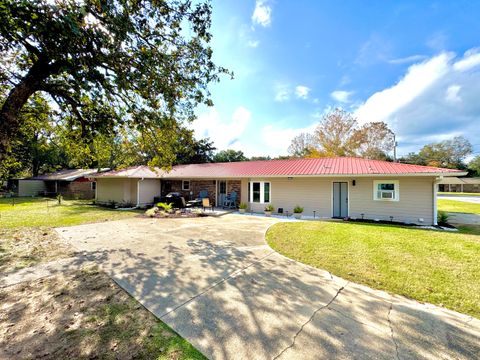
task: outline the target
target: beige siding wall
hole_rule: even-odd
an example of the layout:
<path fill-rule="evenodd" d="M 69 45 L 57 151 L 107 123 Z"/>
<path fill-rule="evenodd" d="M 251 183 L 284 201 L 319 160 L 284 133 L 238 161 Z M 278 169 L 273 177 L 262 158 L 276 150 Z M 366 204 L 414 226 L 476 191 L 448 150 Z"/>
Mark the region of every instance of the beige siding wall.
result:
<path fill-rule="evenodd" d="M 365 218 L 385 220 L 390 220 L 390 216 L 393 216 L 393 221 L 397 221 L 411 223 L 433 224 L 433 178 L 410 177 L 408 178 L 389 178 L 383 180 L 399 180 L 399 201 L 377 201 L 373 200 L 373 180 L 380 180 L 382 179 L 360 178 L 356 178 L 356 187 L 350 186 L 350 216 L 356 218 L 360 218 L 363 212 Z M 419 220 L 423 218 L 423 222 Z"/>
<path fill-rule="evenodd" d="M 112 201 L 119 203 L 136 203 L 136 179 L 112 178 L 97 178 L 97 202 L 102 203 L 108 203 Z"/>
<path fill-rule="evenodd" d="M 399 180 L 400 200 L 395 202 L 373 200 L 373 181 L 383 179 L 377 178 L 294 178 L 290 180 L 286 178 L 270 178 L 242 180 L 242 201 L 248 202 L 248 181 L 271 181 L 271 203 L 275 209 L 282 208 L 291 214 L 296 204 L 304 207 L 304 217 L 313 217 L 313 210 L 316 217 L 325 218 L 332 218 L 332 190 L 334 181 L 344 181 L 349 183 L 349 216 L 353 218 L 362 218 L 361 213 L 365 219 L 389 220 L 392 215 L 394 221 L 425 224 L 433 224 L 433 178 L 422 178 L 418 177 L 404 178 L 387 177 L 383 180 Z M 250 212 L 262 212 L 266 204 L 249 203 Z M 352 179 L 356 179 L 356 186 L 352 186 Z M 419 219 L 423 219 L 422 223 Z"/>
<path fill-rule="evenodd" d="M 319 178 L 294 178 L 290 180 L 286 178 L 267 178 L 263 179 L 255 179 L 250 181 L 270 181 L 271 185 L 271 203 L 274 207 L 276 212 L 280 208 L 292 214 L 294 206 L 299 205 L 304 207 L 304 215 L 313 217 L 313 210 L 316 217 L 331 217 L 331 179 Z M 250 209 L 254 212 L 262 212 L 264 208 L 265 204 L 249 203 Z"/>
<path fill-rule="evenodd" d="M 42 180 L 19 180 L 18 183 L 18 196 L 37 196 L 46 191 L 46 187 L 44 181 Z"/>
<path fill-rule="evenodd" d="M 160 180 L 156 179 L 145 179 L 139 182 L 139 190 L 140 190 L 138 199 L 139 203 L 138 205 L 142 207 L 152 204 L 155 196 L 160 196 L 161 189 L 160 184 Z"/>

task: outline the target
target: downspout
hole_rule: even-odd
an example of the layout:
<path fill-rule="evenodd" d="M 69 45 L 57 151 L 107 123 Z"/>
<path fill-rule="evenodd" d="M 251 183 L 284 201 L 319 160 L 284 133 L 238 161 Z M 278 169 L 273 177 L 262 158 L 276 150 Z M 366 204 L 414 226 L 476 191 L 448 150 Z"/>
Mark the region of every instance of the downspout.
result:
<path fill-rule="evenodd" d="M 144 180 L 143 176 L 137 183 L 137 202 L 136 206 L 137 208 L 140 207 L 140 182 L 144 181 Z"/>
<path fill-rule="evenodd" d="M 441 177 L 434 180 L 433 185 L 433 225 L 438 225 L 438 215 L 437 200 L 437 196 L 438 184 L 442 179 L 443 181 L 443 176 L 441 176 Z"/>

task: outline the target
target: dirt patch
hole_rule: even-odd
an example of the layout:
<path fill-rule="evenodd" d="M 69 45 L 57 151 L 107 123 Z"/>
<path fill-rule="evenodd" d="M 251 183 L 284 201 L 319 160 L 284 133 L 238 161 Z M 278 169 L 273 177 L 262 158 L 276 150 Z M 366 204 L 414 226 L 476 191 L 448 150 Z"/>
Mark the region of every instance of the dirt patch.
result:
<path fill-rule="evenodd" d="M 150 313 L 113 282 L 110 278 L 95 268 L 91 268 L 0 289 L 0 359 L 151 359 L 161 357 L 167 359 L 205 359 L 198 351 Z"/>
<path fill-rule="evenodd" d="M 31 266 L 41 262 L 45 262 L 70 256 L 74 253 L 73 249 L 59 237 L 55 230 L 51 228 L 18 228 L 14 229 L 0 229 L 0 273 L 15 271 L 25 267 Z"/>

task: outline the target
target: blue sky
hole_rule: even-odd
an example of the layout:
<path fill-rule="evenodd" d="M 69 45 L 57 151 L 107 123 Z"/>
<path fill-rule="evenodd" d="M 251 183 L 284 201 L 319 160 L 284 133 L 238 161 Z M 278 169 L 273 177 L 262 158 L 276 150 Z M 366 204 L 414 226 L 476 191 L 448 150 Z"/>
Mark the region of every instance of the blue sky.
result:
<path fill-rule="evenodd" d="M 397 134 L 400 155 L 417 150 L 426 143 L 447 139 L 457 135 L 464 135 L 474 144 L 475 152 L 480 153 L 480 24 L 480 1 L 322 1 L 214 0 L 212 24 L 214 59 L 217 64 L 227 67 L 235 73 L 233 81 L 226 77 L 211 87 L 214 108 L 198 109 L 198 119 L 192 125 L 198 137 L 211 137 L 218 149 L 232 148 L 244 151 L 248 155 L 285 155 L 291 139 L 300 132 L 313 130 L 323 113 L 338 105 L 355 114 L 361 124 L 370 121 L 385 121 Z"/>

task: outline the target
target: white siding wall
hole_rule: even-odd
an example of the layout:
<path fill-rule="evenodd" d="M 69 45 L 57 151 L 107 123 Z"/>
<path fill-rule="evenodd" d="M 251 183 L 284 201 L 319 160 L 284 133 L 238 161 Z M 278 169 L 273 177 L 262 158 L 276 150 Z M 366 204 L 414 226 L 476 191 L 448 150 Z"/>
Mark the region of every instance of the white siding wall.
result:
<path fill-rule="evenodd" d="M 353 218 L 361 218 L 362 213 L 366 219 L 373 219 L 390 220 L 391 215 L 395 221 L 433 225 L 433 178 L 413 177 L 397 178 L 393 177 L 377 178 L 294 178 L 290 180 L 286 178 L 269 178 L 242 180 L 242 201 L 248 202 L 248 181 L 271 181 L 271 203 L 275 209 L 282 208 L 290 213 L 296 205 L 304 206 L 304 216 L 313 218 L 313 211 L 317 212 L 315 217 L 328 218 L 332 217 L 332 190 L 334 181 L 344 181 L 349 183 L 349 216 Z M 399 180 L 400 200 L 391 202 L 373 200 L 373 180 Z M 250 210 L 254 212 L 262 212 L 266 204 L 249 203 Z M 352 179 L 356 180 L 356 185 L 352 186 Z M 418 219 L 423 218 L 423 223 Z"/>
<path fill-rule="evenodd" d="M 42 180 L 19 180 L 18 183 L 18 196 L 37 196 L 42 194 L 39 194 L 47 190 L 44 181 Z"/>

